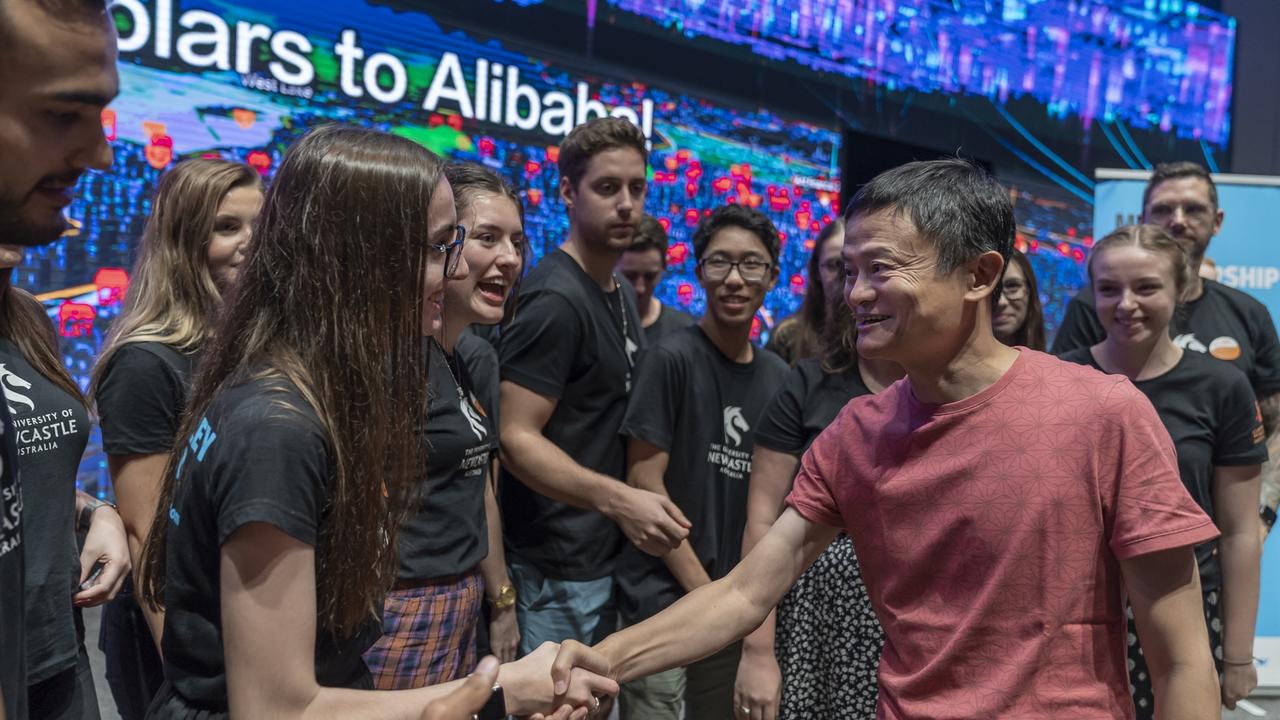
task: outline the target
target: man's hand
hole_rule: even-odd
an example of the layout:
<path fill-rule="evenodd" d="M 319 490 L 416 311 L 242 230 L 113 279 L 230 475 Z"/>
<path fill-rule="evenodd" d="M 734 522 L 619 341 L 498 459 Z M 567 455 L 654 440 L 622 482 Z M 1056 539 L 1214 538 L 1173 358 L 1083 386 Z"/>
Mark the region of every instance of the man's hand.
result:
<path fill-rule="evenodd" d="M 505 690 L 508 713 L 519 716 L 555 712 L 551 717 L 585 718 L 601 707 L 600 697 L 616 695 L 619 691 L 618 683 L 597 669 L 605 666 L 589 648 L 585 656 L 571 655 L 577 662 L 558 674 L 552 662 L 560 663 L 560 646 L 547 641 L 532 653 L 517 661 L 502 666 L 499 682 Z"/>
<path fill-rule="evenodd" d="M 490 649 L 502 663 L 510 662 L 515 660 L 521 635 L 518 626 L 515 605 L 502 609 L 492 608 L 490 627 Z"/>
<path fill-rule="evenodd" d="M 734 689 L 734 720 L 775 720 L 779 710 L 781 690 L 781 679 L 780 670 L 773 652 L 755 651 L 744 648 L 740 661 Z"/>
<path fill-rule="evenodd" d="M 616 493 L 606 506 L 605 514 L 619 526 L 630 540 L 641 550 L 651 555 L 660 557 L 673 550 L 688 536 L 691 524 L 677 506 L 668 498 L 653 492 L 619 484 L 616 489 Z"/>
<path fill-rule="evenodd" d="M 484 706 L 491 696 L 498 677 L 499 663 L 494 657 L 488 656 L 482 660 L 462 686 L 445 697 L 428 704 L 422 715 L 422 720 L 471 720 Z"/>
<path fill-rule="evenodd" d="M 104 506 L 92 512 L 92 519 L 80 557 L 81 570 L 79 582 L 84 589 L 73 596 L 73 604 L 77 607 L 92 607 L 100 605 L 114 598 L 119 591 L 131 569 L 128 541 L 123 523 L 115 508 Z M 96 578 L 90 579 L 94 566 L 101 563 L 102 567 Z"/>
<path fill-rule="evenodd" d="M 1234 710 L 1238 701 L 1247 698 L 1258 685 L 1256 667 L 1252 663 L 1247 665 L 1224 664 L 1221 690 L 1222 700 L 1222 705 L 1230 710 Z"/>

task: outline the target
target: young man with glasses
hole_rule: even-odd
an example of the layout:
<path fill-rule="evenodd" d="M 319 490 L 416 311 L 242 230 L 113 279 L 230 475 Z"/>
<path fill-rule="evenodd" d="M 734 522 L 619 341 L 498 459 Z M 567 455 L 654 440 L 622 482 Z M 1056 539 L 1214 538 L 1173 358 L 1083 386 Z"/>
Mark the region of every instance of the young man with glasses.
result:
<path fill-rule="evenodd" d="M 664 554 L 687 536 L 687 524 L 673 503 L 661 495 L 625 485 L 625 446 L 618 433 L 632 385 L 632 365 L 644 339 L 632 289 L 613 270 L 634 236 L 647 191 L 645 137 L 634 124 L 622 119 L 602 117 L 575 128 L 559 147 L 560 195 L 569 219 L 569 234 L 560 247 L 544 256 L 522 282 L 515 318 L 502 332 L 499 348 L 502 381 L 500 386 L 501 502 L 508 561 L 521 633 L 520 652 L 528 653 L 545 641 L 602 639 L 616 625 L 613 593 L 615 560 L 626 536 L 647 553 Z"/>
<path fill-rule="evenodd" d="M 704 219 L 693 236 L 698 276 L 706 296 L 706 312 L 697 325 L 672 332 L 647 351 L 639 367 L 621 433 L 628 438 L 628 483 L 670 497 L 693 523 L 688 540 L 660 559 L 628 546 L 620 555 L 617 574 L 620 618 L 626 625 L 642 621 L 666 608 L 687 593 L 727 574 L 740 557 L 755 427 L 764 408 L 789 371 L 786 363 L 773 353 L 754 348 L 750 340 L 753 318 L 778 276 L 779 237 L 772 223 L 757 210 L 726 204 Z M 732 696 L 741 645 L 735 644 L 701 661 L 637 680 L 623 688 L 621 711 L 624 720 L 679 720 L 682 704 L 690 717 L 702 719 L 732 718 Z"/>

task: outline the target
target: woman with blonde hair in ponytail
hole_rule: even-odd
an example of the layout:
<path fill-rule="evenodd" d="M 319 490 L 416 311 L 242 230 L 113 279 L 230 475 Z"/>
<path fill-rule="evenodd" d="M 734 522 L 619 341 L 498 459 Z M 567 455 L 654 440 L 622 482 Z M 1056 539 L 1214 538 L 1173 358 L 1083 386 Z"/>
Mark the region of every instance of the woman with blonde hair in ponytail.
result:
<path fill-rule="evenodd" d="M 1096 244 L 1087 263 L 1098 317 L 1107 334 L 1103 342 L 1066 353 L 1061 359 L 1089 365 L 1104 372 L 1125 376 L 1151 401 L 1174 443 L 1181 480 L 1196 502 L 1221 530 L 1221 536 L 1196 547 L 1206 627 L 1214 660 L 1221 677 L 1221 703 L 1230 710 L 1258 685 L 1252 649 L 1259 596 L 1261 545 L 1258 530 L 1257 502 L 1262 464 L 1267 458 L 1260 413 L 1248 377 L 1230 362 L 1177 346 L 1169 334 L 1170 323 L 1180 308 L 1193 271 L 1187 251 L 1164 229 L 1153 224 L 1119 227 Z M 1149 720 L 1157 715 L 1151 674 L 1139 643 L 1134 616 L 1130 610 L 1128 639 L 1130 683 L 1138 720 Z"/>
<path fill-rule="evenodd" d="M 262 205 L 262 186 L 258 173 L 246 164 L 213 159 L 193 159 L 178 164 L 161 178 L 141 242 L 122 313 L 115 320 L 92 377 L 91 390 L 101 421 L 103 444 L 120 514 L 124 522 L 136 575 L 141 582 L 140 555 L 157 505 L 163 468 L 172 448 L 186 399 L 193 362 L 206 341 L 224 296 L 235 280 L 250 238 L 250 229 Z M 100 642 L 107 659 L 107 679 L 123 720 L 140 720 L 164 679 L 157 650 L 161 616 L 142 612 L 129 586 L 104 612 Z"/>

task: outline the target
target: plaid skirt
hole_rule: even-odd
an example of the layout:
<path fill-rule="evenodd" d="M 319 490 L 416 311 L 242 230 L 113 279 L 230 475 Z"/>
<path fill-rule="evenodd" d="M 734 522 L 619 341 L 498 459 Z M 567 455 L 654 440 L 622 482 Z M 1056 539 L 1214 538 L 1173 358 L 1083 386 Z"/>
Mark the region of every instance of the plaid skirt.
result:
<path fill-rule="evenodd" d="M 365 653 L 364 658 L 373 676 L 375 689 L 390 690 L 418 688 L 458 679 L 469 673 L 477 662 L 477 627 L 483 600 L 483 581 L 477 569 L 468 573 L 431 580 L 418 587 L 394 590 L 388 593 L 384 601 L 383 636 Z"/>

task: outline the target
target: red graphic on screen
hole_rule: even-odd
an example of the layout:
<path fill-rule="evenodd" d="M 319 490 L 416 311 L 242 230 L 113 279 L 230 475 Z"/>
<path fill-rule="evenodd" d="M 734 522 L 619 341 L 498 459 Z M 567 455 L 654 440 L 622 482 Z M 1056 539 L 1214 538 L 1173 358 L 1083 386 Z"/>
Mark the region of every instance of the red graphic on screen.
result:
<path fill-rule="evenodd" d="M 256 112 L 251 110 L 240 108 L 234 108 L 232 111 L 232 118 L 241 129 L 248 130 L 256 123 Z"/>
<path fill-rule="evenodd" d="M 108 267 L 99 269 L 94 275 L 93 282 L 97 289 L 99 306 L 117 303 L 123 300 L 126 291 L 129 283 L 129 276 L 126 270 L 119 268 L 112 268 Z"/>
<path fill-rule="evenodd" d="M 94 307 L 88 304 L 65 301 L 59 306 L 58 317 L 58 323 L 59 333 L 64 337 L 83 337 L 92 335 L 94 319 L 96 318 L 96 311 Z"/>

